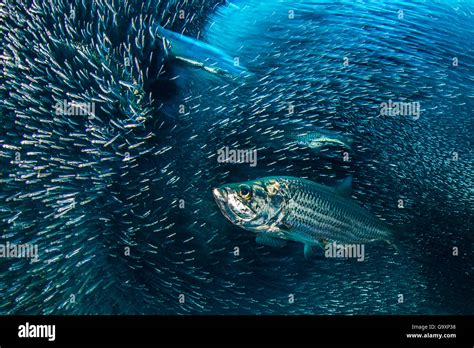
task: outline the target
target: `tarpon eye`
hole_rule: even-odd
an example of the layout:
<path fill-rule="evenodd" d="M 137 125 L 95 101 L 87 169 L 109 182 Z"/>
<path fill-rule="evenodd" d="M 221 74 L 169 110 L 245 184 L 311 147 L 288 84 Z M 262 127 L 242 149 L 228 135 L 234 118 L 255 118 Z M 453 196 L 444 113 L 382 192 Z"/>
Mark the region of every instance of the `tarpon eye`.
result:
<path fill-rule="evenodd" d="M 251 198 L 252 194 L 251 188 L 250 187 L 246 185 L 242 185 L 241 187 L 240 185 L 240 192 L 239 192 L 241 196 L 242 197 L 247 200 L 249 200 Z"/>

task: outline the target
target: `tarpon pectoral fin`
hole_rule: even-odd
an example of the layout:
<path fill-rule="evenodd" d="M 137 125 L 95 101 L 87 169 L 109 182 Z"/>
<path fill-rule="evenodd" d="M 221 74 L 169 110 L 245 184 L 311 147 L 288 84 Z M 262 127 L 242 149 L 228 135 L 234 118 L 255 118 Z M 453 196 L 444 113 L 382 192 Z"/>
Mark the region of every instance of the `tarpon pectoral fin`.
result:
<path fill-rule="evenodd" d="M 280 248 L 285 246 L 286 245 L 286 241 L 278 238 L 271 237 L 264 233 L 258 233 L 256 237 L 256 242 L 259 244 L 271 247 Z"/>
<path fill-rule="evenodd" d="M 313 246 L 306 244 L 304 246 L 304 255 L 305 259 L 310 259 L 315 253 L 315 248 Z"/>
<path fill-rule="evenodd" d="M 290 231 L 292 227 L 292 226 L 285 222 L 281 221 L 279 225 L 278 226 L 279 230 L 284 231 Z"/>
<path fill-rule="evenodd" d="M 327 244 L 331 243 L 327 240 L 323 239 L 319 239 L 319 244 L 318 244 L 323 250 L 327 250 L 326 249 Z"/>
<path fill-rule="evenodd" d="M 350 196 L 352 191 L 352 182 L 353 180 L 351 175 L 343 180 L 337 185 L 335 187 L 335 191 L 339 194 L 345 196 Z"/>

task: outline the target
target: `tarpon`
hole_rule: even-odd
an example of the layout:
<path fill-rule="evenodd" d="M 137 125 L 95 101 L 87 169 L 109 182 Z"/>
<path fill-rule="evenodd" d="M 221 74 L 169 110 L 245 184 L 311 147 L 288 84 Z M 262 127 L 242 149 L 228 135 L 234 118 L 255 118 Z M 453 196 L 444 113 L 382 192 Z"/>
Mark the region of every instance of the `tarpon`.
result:
<path fill-rule="evenodd" d="M 220 49 L 205 42 L 166 29 L 160 26 L 155 26 L 150 29 L 152 35 L 158 36 L 162 38 L 162 46 L 168 58 L 177 60 L 194 67 L 202 69 L 210 73 L 222 76 L 238 76 L 248 71 L 240 64 L 238 57 L 232 57 Z"/>
<path fill-rule="evenodd" d="M 313 246 L 323 246 L 333 241 L 342 244 L 365 243 L 380 240 L 393 244 L 394 233 L 389 226 L 371 214 L 348 195 L 347 191 L 350 186 L 350 179 L 337 187 L 333 188 L 304 179 L 293 177 L 275 177 L 262 178 L 247 182 L 228 184 L 213 189 L 213 194 L 218 206 L 226 218 L 239 227 L 257 234 L 256 241 L 261 244 L 276 246 L 283 246 L 288 241 L 303 242 L 305 257 L 309 257 L 312 253 Z"/>
<path fill-rule="evenodd" d="M 350 135 L 345 135 L 332 131 L 319 128 L 313 128 L 313 129 L 293 134 L 292 136 L 296 144 L 307 147 L 317 152 L 328 147 L 337 147 L 352 151 L 351 150 L 352 139 Z"/>

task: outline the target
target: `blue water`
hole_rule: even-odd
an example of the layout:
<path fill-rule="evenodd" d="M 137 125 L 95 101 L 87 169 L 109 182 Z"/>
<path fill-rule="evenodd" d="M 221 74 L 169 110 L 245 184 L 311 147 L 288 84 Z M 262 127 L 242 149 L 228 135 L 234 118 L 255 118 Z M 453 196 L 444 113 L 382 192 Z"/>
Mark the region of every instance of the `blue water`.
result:
<path fill-rule="evenodd" d="M 37 263 L 16 259 L 0 259 L 0 314 L 97 314 L 474 314 L 474 274 L 472 224 L 472 114 L 474 107 L 474 3 L 470 1 L 306 1 L 154 2 L 104 5 L 101 1 L 73 4 L 77 18 L 61 21 L 70 6 L 60 1 L 38 5 L 8 6 L 22 20 L 5 20 L 4 29 L 11 34 L 3 37 L 2 84 L 0 155 L 0 223 L 5 241 L 38 244 L 40 259 Z M 350 259 L 304 258 L 302 244 L 292 243 L 280 250 L 257 244 L 253 234 L 231 224 L 219 211 L 210 192 L 214 186 L 272 175 L 291 175 L 331 186 L 346 177 L 353 176 L 353 199 L 397 229 L 401 253 L 382 242 L 367 245 L 365 263 Z M 246 74 L 221 76 L 164 55 L 160 39 L 151 38 L 148 29 L 156 24 L 206 43 L 239 62 Z M 341 159 L 341 151 L 317 152 L 291 143 L 289 133 L 314 127 L 350 134 L 355 138 L 348 162 Z M 51 110 L 56 100 L 96 101 L 98 118 L 89 119 L 55 115 Z M 257 150 L 257 165 L 217 162 L 217 151 L 223 147 Z M 390 101 L 415 103 L 421 107 L 418 115 L 380 116 L 381 104 Z M 198 41 L 185 55 L 203 61 Z M 76 203 L 62 215 L 72 196 Z M 50 32 L 49 38 L 40 33 L 46 26 Z M 13 161 L 17 152 L 22 160 Z"/>

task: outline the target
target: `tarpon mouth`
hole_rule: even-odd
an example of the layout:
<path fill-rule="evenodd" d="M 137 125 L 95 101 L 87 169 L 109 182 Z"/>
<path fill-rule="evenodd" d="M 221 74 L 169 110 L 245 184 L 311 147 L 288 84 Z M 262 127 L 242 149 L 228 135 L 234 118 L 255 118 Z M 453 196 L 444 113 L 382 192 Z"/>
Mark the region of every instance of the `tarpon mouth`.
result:
<path fill-rule="evenodd" d="M 227 203 L 227 199 L 228 195 L 226 190 L 221 188 L 213 188 L 212 192 L 215 200 L 219 208 L 224 215 L 228 220 L 232 222 L 232 220 L 230 217 L 230 210 Z"/>
<path fill-rule="evenodd" d="M 219 207 L 219 208 L 223 209 L 225 205 L 225 203 L 227 199 L 227 193 L 225 189 L 213 188 L 212 192 L 215 200 Z"/>
<path fill-rule="evenodd" d="M 214 188 L 212 191 L 215 200 L 219 208 L 225 217 L 231 222 L 238 225 L 242 224 L 242 222 L 247 222 L 252 220 L 256 217 L 256 212 L 248 207 L 247 208 L 255 215 L 249 218 L 244 217 L 241 212 L 232 208 L 232 205 L 228 203 L 229 199 L 228 190 L 227 188 Z"/>

